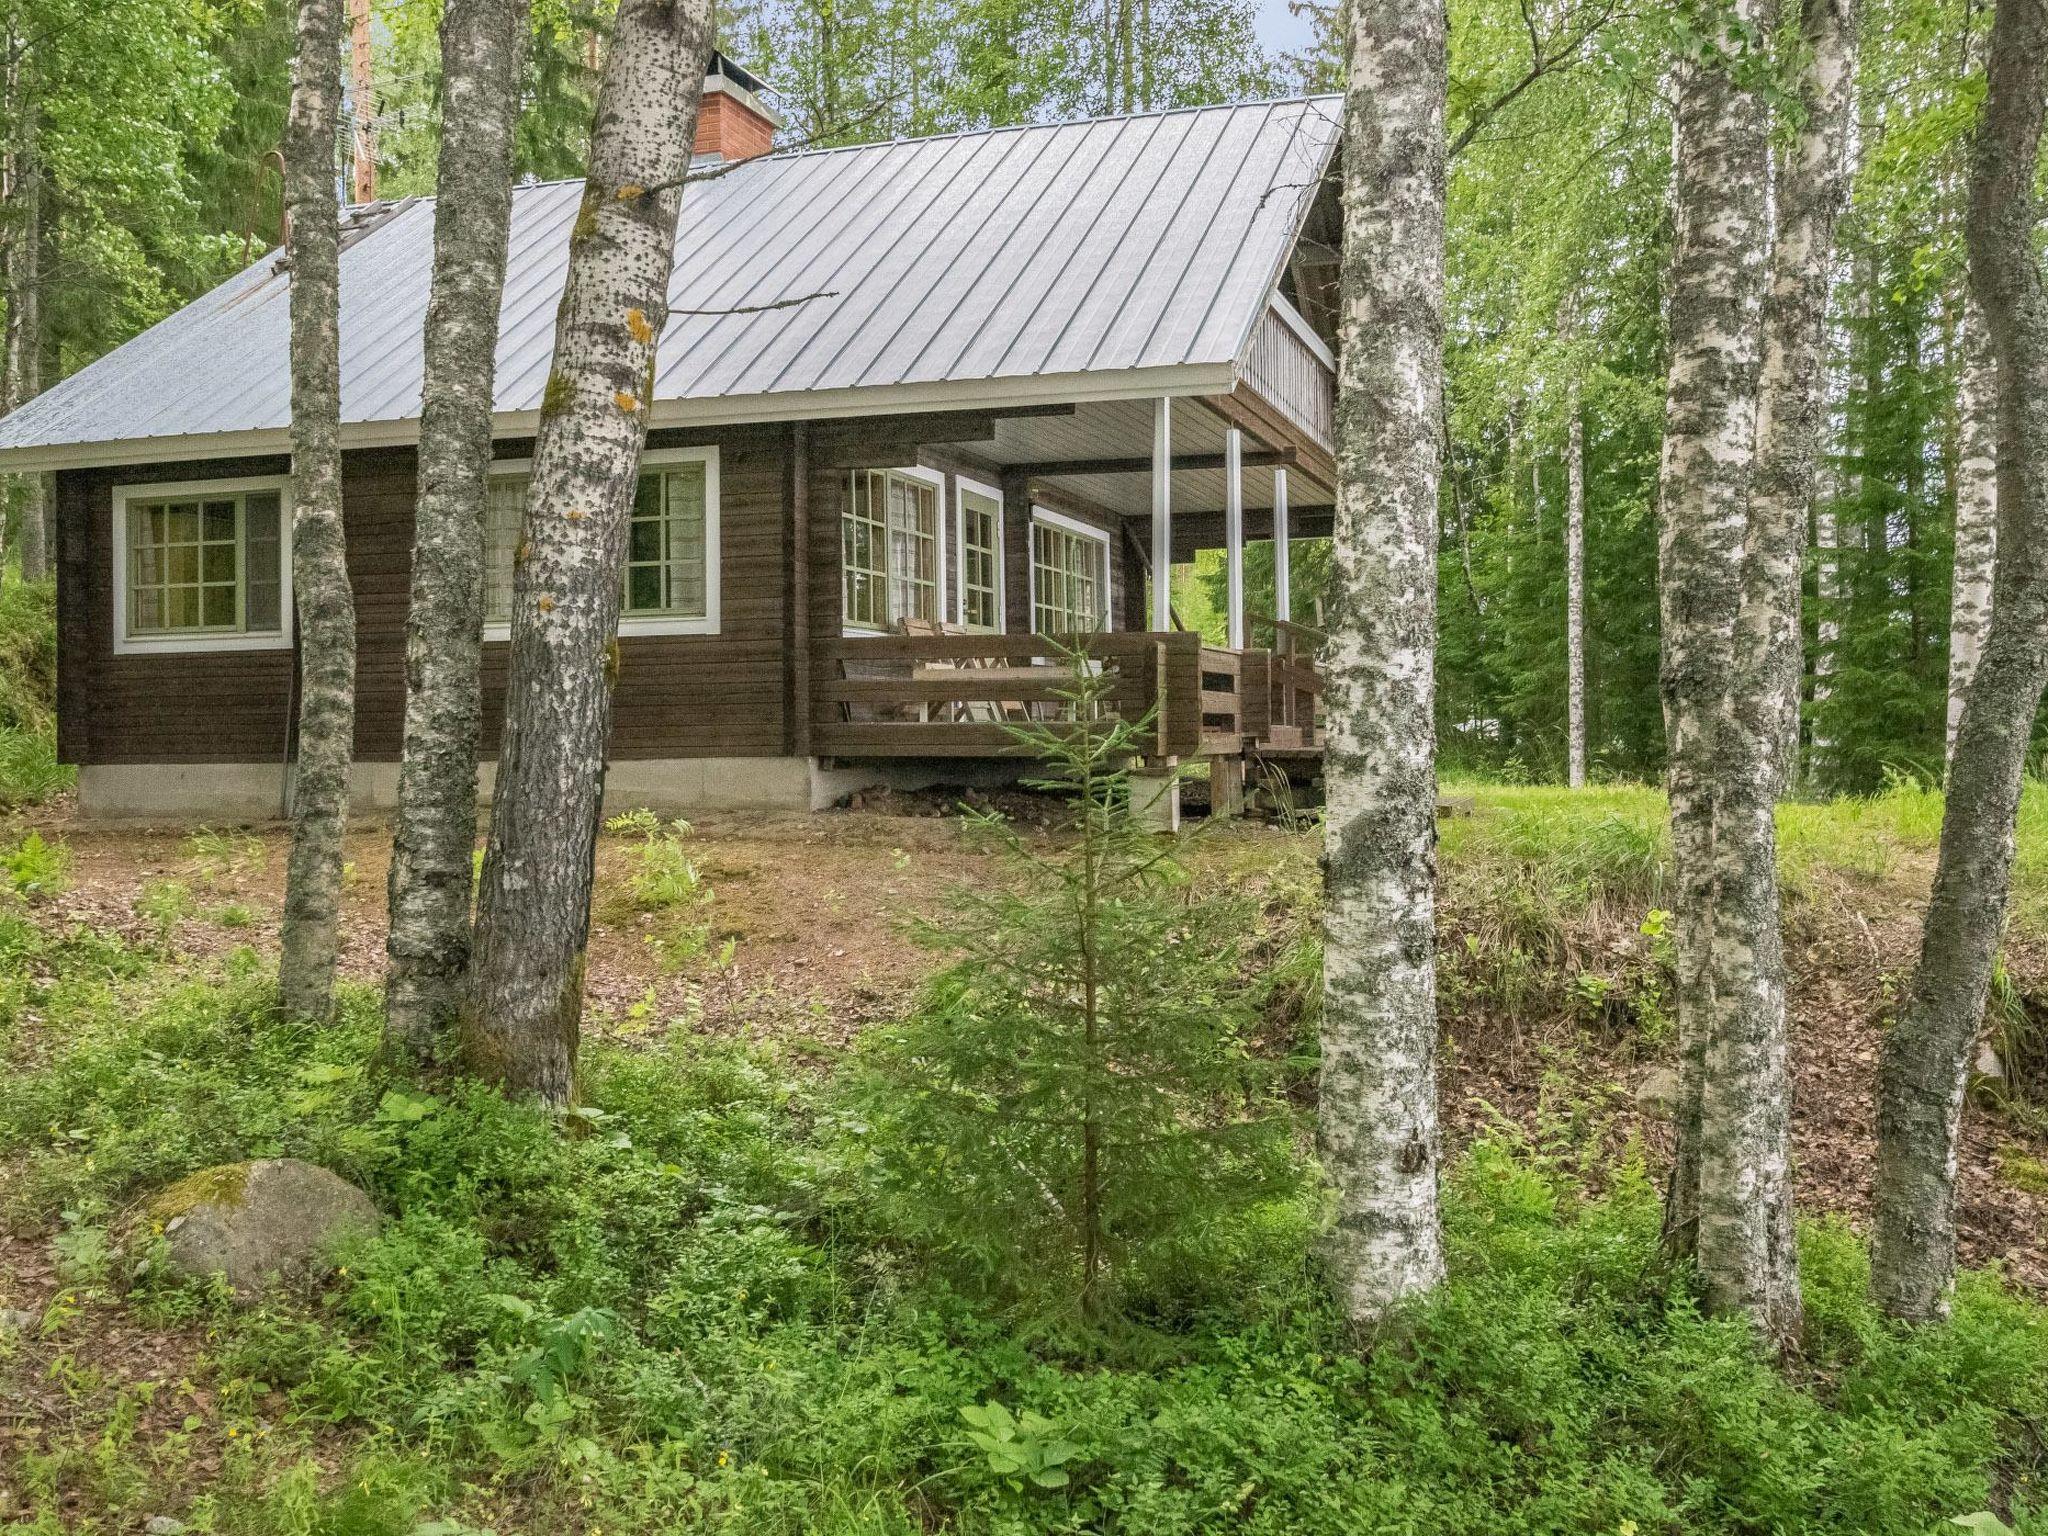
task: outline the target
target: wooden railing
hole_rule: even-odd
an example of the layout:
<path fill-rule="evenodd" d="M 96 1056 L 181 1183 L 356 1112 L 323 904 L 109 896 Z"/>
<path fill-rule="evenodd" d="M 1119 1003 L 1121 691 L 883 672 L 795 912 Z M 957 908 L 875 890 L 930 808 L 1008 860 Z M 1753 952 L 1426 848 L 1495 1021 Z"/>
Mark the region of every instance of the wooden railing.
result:
<path fill-rule="evenodd" d="M 1253 613 L 1246 616 L 1252 635 L 1271 634 L 1272 650 L 1262 653 L 1266 658 L 1266 710 L 1256 734 L 1260 742 L 1276 749 L 1320 748 L 1319 707 L 1322 685 L 1314 660 L 1326 637 L 1317 629 Z"/>
<path fill-rule="evenodd" d="M 1068 706 L 1062 692 L 1071 687 L 1059 643 L 1043 635 L 947 635 L 939 636 L 848 636 L 827 641 L 814 654 L 811 741 L 820 755 L 851 757 L 972 757 L 1029 755 L 1013 728 L 1031 721 L 1058 723 Z M 1275 716 L 1276 665 L 1292 699 L 1314 668 L 1263 650 L 1241 652 L 1204 645 L 1196 633 L 1134 633 L 1097 634 L 1084 641 L 1090 661 L 1112 680 L 1106 702 L 1121 717 L 1135 721 L 1151 716 L 1147 746 L 1158 757 L 1234 756 L 1260 744 Z"/>
<path fill-rule="evenodd" d="M 1334 440 L 1335 367 L 1327 349 L 1299 317 L 1276 306 L 1270 307 L 1256 324 L 1244 361 L 1242 377 L 1265 400 L 1282 412 L 1321 446 L 1330 448 Z"/>

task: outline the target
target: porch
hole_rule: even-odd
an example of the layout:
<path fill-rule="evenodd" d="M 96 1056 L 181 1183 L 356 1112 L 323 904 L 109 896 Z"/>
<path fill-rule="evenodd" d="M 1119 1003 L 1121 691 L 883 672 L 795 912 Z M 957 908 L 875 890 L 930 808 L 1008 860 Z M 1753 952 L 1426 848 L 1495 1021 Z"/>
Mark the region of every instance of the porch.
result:
<path fill-rule="evenodd" d="M 1031 754 L 1017 727 L 1058 721 L 1066 711 L 1069 674 L 1062 652 L 1077 645 L 1111 683 L 1106 700 L 1119 717 L 1134 722 L 1148 719 L 1147 756 L 1162 763 L 1194 758 L 1314 759 L 1322 750 L 1317 708 L 1322 686 L 1310 654 L 1319 636 L 1302 626 L 1262 618 L 1270 644 L 1233 649 L 1206 644 L 1198 634 L 1182 630 L 1105 633 L 1060 639 L 1039 635 L 962 634 L 842 637 L 826 653 L 825 675 L 812 687 L 812 748 L 822 756 L 852 758 L 1024 757 Z"/>

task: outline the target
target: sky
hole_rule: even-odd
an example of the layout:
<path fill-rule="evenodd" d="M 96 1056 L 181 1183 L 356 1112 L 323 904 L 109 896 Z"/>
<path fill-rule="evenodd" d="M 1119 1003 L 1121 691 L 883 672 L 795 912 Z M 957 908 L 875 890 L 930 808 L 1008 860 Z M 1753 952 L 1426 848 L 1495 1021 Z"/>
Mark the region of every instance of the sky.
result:
<path fill-rule="evenodd" d="M 1287 0 L 1257 0 L 1256 31 L 1261 42 L 1269 53 L 1276 55 L 1286 52 L 1298 52 L 1308 44 L 1310 29 L 1306 18 L 1298 18 L 1291 14 Z"/>

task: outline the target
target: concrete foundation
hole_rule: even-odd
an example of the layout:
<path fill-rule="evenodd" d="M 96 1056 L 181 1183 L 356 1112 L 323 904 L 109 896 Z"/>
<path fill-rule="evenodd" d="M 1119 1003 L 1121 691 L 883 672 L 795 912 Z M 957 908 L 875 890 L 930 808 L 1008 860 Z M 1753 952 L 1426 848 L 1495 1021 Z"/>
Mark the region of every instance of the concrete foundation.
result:
<path fill-rule="evenodd" d="M 78 770 L 79 811 L 94 819 L 146 822 L 262 822 L 282 819 L 288 810 L 291 769 L 276 763 L 85 765 Z M 665 813 L 741 810 L 807 810 L 830 804 L 837 790 L 820 800 L 819 771 L 811 760 L 799 758 L 697 758 L 660 760 L 614 760 L 607 769 L 604 813 L 645 808 Z M 397 800 L 398 766 L 394 761 L 355 763 L 351 787 L 351 813 L 372 816 L 393 810 Z M 480 797 L 489 802 L 496 765 L 485 762 L 479 772 Z"/>
<path fill-rule="evenodd" d="M 1179 774 L 1171 771 L 1134 771 L 1129 775 L 1131 811 L 1134 819 L 1148 831 L 1161 834 L 1177 833 L 1181 826 Z"/>

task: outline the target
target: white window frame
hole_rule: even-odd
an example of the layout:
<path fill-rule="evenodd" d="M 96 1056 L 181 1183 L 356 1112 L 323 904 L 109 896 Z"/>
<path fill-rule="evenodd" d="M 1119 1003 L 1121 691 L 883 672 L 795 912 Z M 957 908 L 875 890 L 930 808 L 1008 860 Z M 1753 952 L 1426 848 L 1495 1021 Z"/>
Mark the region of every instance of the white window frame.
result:
<path fill-rule="evenodd" d="M 996 624 L 989 633 L 1002 634 L 1007 633 L 1005 519 L 1004 499 L 999 488 L 957 473 L 954 477 L 955 497 L 955 547 L 961 578 L 955 598 L 955 622 L 962 628 L 968 627 L 965 612 L 966 585 L 965 492 L 977 495 L 993 503 L 995 508 L 995 559 L 994 563 Z"/>
<path fill-rule="evenodd" d="M 899 475 L 926 483 L 934 489 L 936 497 L 935 540 L 936 544 L 934 610 L 942 623 L 953 610 L 948 603 L 949 586 L 947 578 L 946 535 L 948 525 L 946 479 L 942 472 L 920 465 L 866 466 L 848 470 L 843 484 L 847 494 L 851 495 L 851 476 L 855 474 L 879 473 Z M 845 575 L 842 552 L 842 565 L 839 575 L 842 616 L 842 632 L 845 637 L 885 635 L 893 632 L 893 624 L 879 627 L 845 621 Z M 883 574 L 885 589 L 893 577 L 887 566 L 887 545 L 885 537 Z"/>
<path fill-rule="evenodd" d="M 1100 551 L 1100 587 L 1103 609 L 1102 630 L 1106 633 L 1115 629 L 1115 603 L 1111 580 L 1111 536 L 1108 530 L 1034 503 L 1029 510 L 1032 524 L 1042 523 L 1079 536 L 1096 544 Z M 1026 560 L 1029 585 L 1029 620 L 1035 632 L 1037 620 L 1036 569 L 1035 541 L 1027 541 Z"/>
<path fill-rule="evenodd" d="M 290 649 L 294 643 L 294 607 L 292 585 L 293 482 L 287 474 L 193 481 L 119 484 L 112 488 L 113 608 L 112 619 L 112 650 L 115 655 L 250 651 Z M 258 633 L 178 632 L 129 635 L 129 594 L 132 553 L 129 541 L 130 504 L 266 491 L 279 493 L 280 606 L 278 630 Z"/>
<path fill-rule="evenodd" d="M 639 473 L 681 463 L 702 463 L 705 475 L 705 613 L 701 618 L 657 615 L 635 616 L 621 607 L 617 632 L 622 637 L 720 634 L 722 549 L 720 504 L 719 449 L 715 444 L 648 450 L 641 454 L 635 484 Z M 489 472 L 490 476 L 531 475 L 531 458 L 493 460 Z M 485 623 L 482 638 L 488 643 L 509 643 L 511 626 L 509 620 Z"/>

